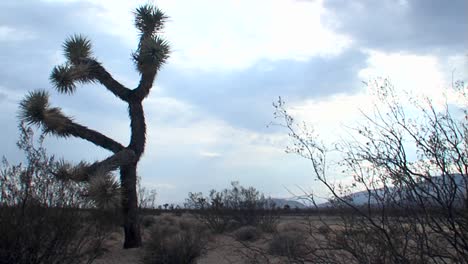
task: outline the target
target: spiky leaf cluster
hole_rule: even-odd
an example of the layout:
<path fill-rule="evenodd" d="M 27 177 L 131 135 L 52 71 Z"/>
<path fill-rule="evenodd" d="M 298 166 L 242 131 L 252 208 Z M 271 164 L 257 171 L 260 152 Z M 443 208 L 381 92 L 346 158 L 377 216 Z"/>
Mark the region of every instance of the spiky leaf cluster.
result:
<path fill-rule="evenodd" d="M 70 93 L 70 94 L 74 92 L 76 88 L 76 86 L 74 82 L 75 78 L 72 72 L 72 69 L 70 65 L 64 64 L 66 65 L 59 65 L 54 67 L 51 74 L 50 79 L 50 80 L 54 86 L 59 92 L 64 93 Z"/>
<path fill-rule="evenodd" d="M 142 39 L 140 45 L 139 49 L 133 54 L 133 58 L 137 67 L 137 69 L 141 72 L 151 69 L 158 70 L 166 61 L 169 57 L 170 50 L 169 45 L 166 41 L 161 38 L 156 36 Z"/>
<path fill-rule="evenodd" d="M 20 103 L 20 109 L 19 116 L 20 120 L 24 122 L 29 125 L 40 125 L 44 119 L 45 114 L 46 110 L 50 108 L 49 101 L 49 94 L 44 90 L 37 90 L 28 93 L 24 99 Z"/>
<path fill-rule="evenodd" d="M 132 54 L 134 61 L 139 72 L 142 73 L 149 71 L 157 71 L 165 62 L 168 59 L 170 50 L 167 42 L 157 35 L 164 26 L 165 21 L 167 20 L 167 16 L 159 9 L 151 5 L 144 5 L 136 10 L 135 15 L 135 25 L 141 33 L 140 40 L 137 51 Z"/>
<path fill-rule="evenodd" d="M 29 93 L 20 103 L 19 119 L 29 125 L 42 126 L 44 133 L 50 133 L 64 137 L 69 136 L 69 134 L 66 129 L 67 125 L 71 122 L 71 119 L 63 114 L 60 108 L 51 107 L 48 100 L 49 96 L 47 92 L 43 90 L 38 90 Z"/>
<path fill-rule="evenodd" d="M 115 179 L 112 173 L 107 171 L 97 171 L 91 178 L 89 182 L 88 197 L 93 200 L 98 208 L 106 209 L 119 207 L 121 200 L 121 188 L 119 184 Z"/>
<path fill-rule="evenodd" d="M 92 54 L 91 48 L 92 48 L 90 40 L 85 37 L 81 35 L 74 35 L 65 40 L 63 45 L 64 55 L 71 64 L 76 65 L 80 64 L 80 60 L 84 58 L 91 58 Z"/>
<path fill-rule="evenodd" d="M 50 80 L 58 92 L 68 94 L 72 94 L 76 89 L 76 82 L 84 83 L 93 82 L 94 80 L 91 74 L 91 68 L 90 64 L 86 63 L 82 63 L 77 65 L 73 65 L 67 64 L 55 66 L 52 71 L 50 78 Z"/>
<path fill-rule="evenodd" d="M 63 45 L 64 55 L 68 61 L 65 64 L 54 67 L 50 76 L 50 80 L 58 92 L 72 94 L 76 89 L 76 82 L 86 83 L 94 81 L 92 74 L 92 65 L 88 62 L 93 61 L 92 56 L 92 50 L 91 42 L 85 37 L 81 35 L 73 35 L 66 40 Z"/>
<path fill-rule="evenodd" d="M 99 169 L 90 173 L 90 169 L 92 166 L 87 162 L 82 161 L 76 165 L 74 165 L 64 160 L 60 160 L 57 165 L 54 171 L 52 172 L 56 178 L 64 181 L 87 182 L 87 190 L 86 197 L 92 201 L 93 201 L 97 208 L 107 209 L 119 207 L 121 200 L 121 188 L 111 171 L 103 169 Z"/>
<path fill-rule="evenodd" d="M 53 173 L 55 177 L 61 180 L 65 181 L 72 180 L 70 181 L 80 182 L 87 181 L 89 177 L 88 172 L 89 167 L 90 165 L 88 162 L 82 161 L 77 164 L 78 165 L 73 165 L 70 163 L 64 160 L 60 160 L 58 163 L 57 167 Z"/>
<path fill-rule="evenodd" d="M 151 5 L 144 5 L 144 6 L 137 8 L 135 14 L 135 25 L 142 35 L 152 36 L 163 28 L 165 22 L 168 17 L 159 9 Z"/>

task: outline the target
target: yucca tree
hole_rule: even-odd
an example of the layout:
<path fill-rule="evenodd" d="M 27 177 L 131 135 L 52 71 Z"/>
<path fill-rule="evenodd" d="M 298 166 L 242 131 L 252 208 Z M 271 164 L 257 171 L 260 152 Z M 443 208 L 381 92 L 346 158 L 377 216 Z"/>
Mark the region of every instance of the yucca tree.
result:
<path fill-rule="evenodd" d="M 93 181 L 94 178 L 107 177 L 113 170 L 120 169 L 121 201 L 124 218 L 124 231 L 125 235 L 124 248 L 132 248 L 141 246 L 141 238 L 137 213 L 137 192 L 136 188 L 137 174 L 137 165 L 145 149 L 146 133 L 146 126 L 142 102 L 149 94 L 158 71 L 168 58 L 170 52 L 169 45 L 159 35 L 167 18 L 162 11 L 152 5 L 145 5 L 136 9 L 135 14 L 135 26 L 140 32 L 138 47 L 132 55 L 133 60 L 140 75 L 140 79 L 137 87 L 132 89 L 125 86 L 113 78 L 110 74 L 93 55 L 91 41 L 81 35 L 75 35 L 67 39 L 63 44 L 64 54 L 67 60 L 65 64 L 54 67 L 50 77 L 51 82 L 59 93 L 71 94 L 77 89 L 77 84 L 94 83 L 100 83 L 117 97 L 127 103 L 130 120 L 131 134 L 130 143 L 126 146 L 97 131 L 91 129 L 77 123 L 71 118 L 65 115 L 60 108 L 52 107 L 48 102 L 49 94 L 45 91 L 41 90 L 30 92 L 20 104 L 20 119 L 27 123 L 40 126 L 47 133 L 66 138 L 71 136 L 78 137 L 93 143 L 112 152 L 111 156 L 101 161 L 91 164 L 83 162 L 75 166 L 65 165 L 57 172 L 57 176 L 64 177 L 79 181 L 100 182 L 110 182 L 105 180 Z"/>

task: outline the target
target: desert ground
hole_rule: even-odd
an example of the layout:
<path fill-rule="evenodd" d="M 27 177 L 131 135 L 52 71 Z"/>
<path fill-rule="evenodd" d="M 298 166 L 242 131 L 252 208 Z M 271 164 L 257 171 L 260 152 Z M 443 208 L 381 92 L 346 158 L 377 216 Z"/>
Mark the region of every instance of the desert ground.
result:
<path fill-rule="evenodd" d="M 206 243 L 202 255 L 197 259 L 196 263 L 203 264 L 230 264 L 253 263 L 287 263 L 284 257 L 271 255 L 269 252 L 269 244 L 272 241 L 273 233 L 269 232 L 259 232 L 258 238 L 251 241 L 241 241 L 236 236 L 237 229 L 219 234 L 211 232 L 207 229 Z M 151 235 L 151 229 L 156 228 L 159 223 L 166 221 L 172 222 L 178 220 L 196 223 L 198 220 L 190 214 L 185 214 L 181 216 L 177 216 L 172 214 L 161 214 L 163 215 L 145 216 L 154 218 L 155 222 L 142 228 L 144 244 L 143 248 L 131 249 L 123 249 L 122 246 L 123 237 L 120 230 L 116 230 L 105 243 L 105 252 L 93 263 L 100 264 L 111 264 L 140 263 L 145 253 L 145 247 Z M 305 233 L 309 232 L 309 224 L 317 226 L 321 225 L 320 219 L 309 219 L 307 221 L 304 217 L 286 216 L 282 216 L 279 220 L 276 228 L 277 232 L 281 232 L 291 230 Z M 329 216 L 326 220 L 328 224 L 338 223 L 338 219 Z M 267 254 L 268 260 L 264 260 L 260 257 L 255 257 L 256 254 Z"/>

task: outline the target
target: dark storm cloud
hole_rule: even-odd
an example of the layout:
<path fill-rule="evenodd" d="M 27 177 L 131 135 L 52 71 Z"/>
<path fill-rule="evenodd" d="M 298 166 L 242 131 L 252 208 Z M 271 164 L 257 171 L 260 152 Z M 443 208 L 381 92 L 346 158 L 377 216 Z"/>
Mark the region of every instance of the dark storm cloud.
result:
<path fill-rule="evenodd" d="M 452 0 L 448 1 L 436 0 L 410 0 L 406 1 L 384 0 L 379 1 L 369 0 L 329 0 L 323 2 L 329 14 L 324 17 L 332 29 L 352 36 L 359 46 L 393 52 L 398 51 L 406 51 L 414 53 L 436 53 L 440 52 L 454 54 L 462 52 L 466 52 L 468 43 L 468 21 L 467 17 L 468 1 L 464 0 Z"/>
<path fill-rule="evenodd" d="M 234 71 L 222 73 L 195 71 L 184 71 L 172 68 L 168 65 L 159 77 L 158 83 L 162 85 L 168 95 L 189 101 L 201 107 L 209 113 L 231 122 L 236 126 L 257 130 L 262 129 L 272 120 L 273 114 L 272 102 L 280 96 L 288 100 L 323 97 L 337 93 L 353 93 L 360 82 L 357 78 L 358 71 L 364 67 L 367 57 L 362 53 L 354 50 L 350 50 L 336 57 L 318 57 L 312 58 L 307 61 L 284 60 L 276 61 L 262 61 L 251 67 L 242 71 Z"/>

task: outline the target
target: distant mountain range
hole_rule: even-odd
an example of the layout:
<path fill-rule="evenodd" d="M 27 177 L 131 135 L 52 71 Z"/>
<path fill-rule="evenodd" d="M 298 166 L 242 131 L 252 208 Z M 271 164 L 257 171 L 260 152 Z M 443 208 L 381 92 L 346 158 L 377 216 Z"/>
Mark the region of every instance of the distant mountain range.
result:
<path fill-rule="evenodd" d="M 276 207 L 280 208 L 284 208 L 285 205 L 289 205 L 290 208 L 293 209 L 297 208 L 302 209 L 307 208 L 307 206 L 300 202 L 294 200 L 278 198 L 270 198 L 271 201 L 275 203 Z"/>
<path fill-rule="evenodd" d="M 431 178 L 431 184 L 428 180 L 417 183 L 415 188 L 425 203 L 437 205 L 435 197 L 442 200 L 452 198 L 447 194 L 455 194 L 454 199 L 455 206 L 463 205 L 466 193 L 465 182 L 464 176 L 460 174 L 455 174 L 448 177 L 435 176 Z M 381 188 L 369 191 L 359 191 L 343 197 L 352 204 L 357 206 L 370 204 L 376 206 L 387 203 L 408 203 L 416 203 L 409 197 L 414 197 L 415 191 L 409 188 L 403 188 L 399 189 L 394 187 L 390 187 L 386 189 Z M 327 202 L 319 204 L 319 207 L 331 207 L 333 203 Z"/>

